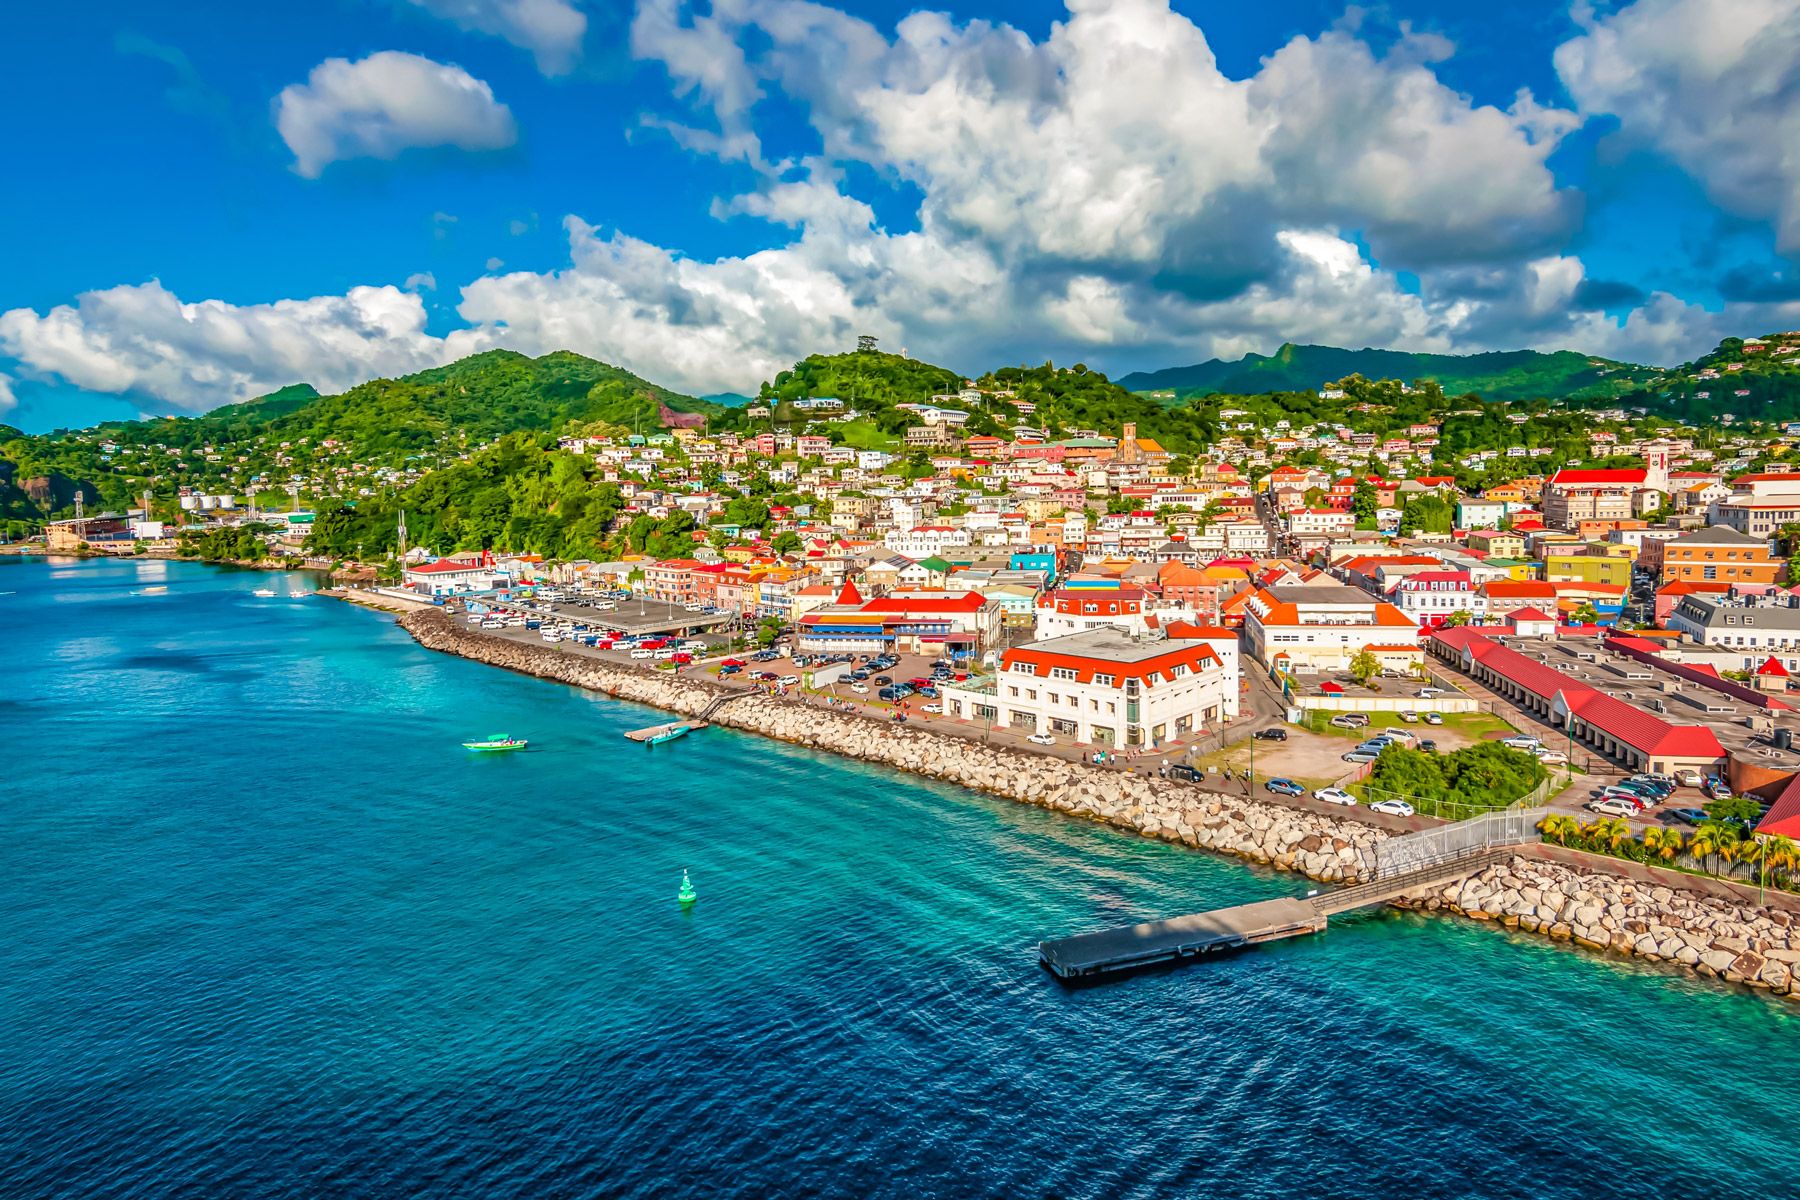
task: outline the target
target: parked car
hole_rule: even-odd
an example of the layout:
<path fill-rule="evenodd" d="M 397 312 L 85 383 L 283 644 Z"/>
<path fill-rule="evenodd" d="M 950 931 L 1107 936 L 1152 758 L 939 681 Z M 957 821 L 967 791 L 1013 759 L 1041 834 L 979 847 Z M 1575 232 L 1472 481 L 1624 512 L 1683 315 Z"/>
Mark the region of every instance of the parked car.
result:
<path fill-rule="evenodd" d="M 1427 712 L 1423 714 L 1424 722 L 1431 725 L 1444 725 L 1444 719 L 1442 715 L 1436 712 Z"/>
<path fill-rule="evenodd" d="M 1342 714 L 1332 717 L 1329 723 L 1335 727 L 1349 729 L 1366 728 L 1370 723 L 1370 718 L 1363 714 L 1353 714 Z"/>
<path fill-rule="evenodd" d="M 1702 808 L 1685 807 L 1668 811 L 1665 815 L 1683 824 L 1696 827 L 1709 818 Z"/>
<path fill-rule="evenodd" d="M 1380 736 L 1395 742 L 1411 742 L 1417 737 L 1413 732 L 1402 727 L 1393 727 L 1383 731 Z"/>
<path fill-rule="evenodd" d="M 1619 817 L 1632 817 L 1639 814 L 1639 810 L 1628 801 L 1616 797 L 1591 801 L 1584 806 L 1590 811 L 1604 815 Z"/>
<path fill-rule="evenodd" d="M 779 682 L 784 685 L 789 686 L 798 685 L 801 681 L 799 675 L 789 674 L 780 677 Z"/>
<path fill-rule="evenodd" d="M 1535 752 L 1535 756 L 1541 764 L 1548 766 L 1560 765 L 1568 763 L 1567 755 L 1562 752 L 1552 750 L 1540 746 Z"/>
<path fill-rule="evenodd" d="M 1342 789 L 1334 787 L 1326 787 L 1313 792 L 1313 798 L 1324 802 L 1338 805 L 1353 806 L 1358 803 L 1356 797 Z"/>
<path fill-rule="evenodd" d="M 1501 740 L 1500 744 L 1513 749 L 1529 752 L 1534 750 L 1540 746 L 1540 740 L 1534 736 L 1527 734 L 1517 734 Z"/>
<path fill-rule="evenodd" d="M 1442 694 L 1442 689 L 1430 687 L 1426 687 L 1418 690 L 1416 693 L 1417 698 L 1424 699 L 1432 699 L 1437 697 Z"/>
<path fill-rule="evenodd" d="M 1423 739 L 1418 744 L 1417 749 L 1426 752 L 1435 752 L 1438 748 L 1436 741 L 1433 739 Z"/>
<path fill-rule="evenodd" d="M 1712 800 L 1721 800 L 1731 798 L 1733 794 L 1731 788 L 1722 780 L 1716 777 L 1711 777 L 1706 782 L 1704 791 Z"/>
<path fill-rule="evenodd" d="M 930 703 L 923 706 L 921 711 L 925 713 L 935 715 L 940 714 L 944 711 L 942 705 L 937 703 Z"/>
<path fill-rule="evenodd" d="M 1040 733 L 1035 733 L 1027 737 L 1028 742 L 1039 745 L 1046 746 L 1052 746 L 1056 744 L 1055 738 L 1051 735 Z"/>
<path fill-rule="evenodd" d="M 1401 720 L 1407 723 L 1414 723 L 1418 722 L 1420 718 L 1418 713 L 1411 710 L 1402 710 L 1398 715 Z"/>
<path fill-rule="evenodd" d="M 1185 764 L 1176 764 L 1168 767 L 1168 776 L 1173 779 L 1188 783 L 1202 783 L 1206 777 L 1203 772 Z"/>
<path fill-rule="evenodd" d="M 1341 755 L 1343 761 L 1355 764 L 1362 764 L 1373 763 L 1379 756 L 1378 751 L 1362 749 L 1354 749 Z"/>
<path fill-rule="evenodd" d="M 718 673 L 721 677 L 738 674 L 745 669 L 740 665 L 731 665 L 727 664 L 720 667 Z"/>
<path fill-rule="evenodd" d="M 1288 740 L 1288 731 L 1282 727 L 1271 727 L 1254 732 L 1251 737 L 1256 740 L 1281 741 Z"/>
<path fill-rule="evenodd" d="M 1271 793 L 1295 796 L 1302 796 L 1306 794 L 1305 789 L 1291 779 L 1278 777 L 1268 780 L 1265 785 L 1266 789 Z"/>
<path fill-rule="evenodd" d="M 866 695 L 869 690 L 867 684 L 860 682 L 853 682 L 850 686 L 850 691 L 856 694 Z"/>
<path fill-rule="evenodd" d="M 1679 785 L 1698 788 L 1704 786 L 1705 778 L 1701 772 L 1695 769 L 1688 768 L 1679 770 L 1675 774 L 1675 780 Z"/>
<path fill-rule="evenodd" d="M 1371 811 L 1402 817 L 1409 817 L 1415 815 L 1415 808 L 1408 802 L 1397 799 L 1384 799 L 1368 805 Z"/>

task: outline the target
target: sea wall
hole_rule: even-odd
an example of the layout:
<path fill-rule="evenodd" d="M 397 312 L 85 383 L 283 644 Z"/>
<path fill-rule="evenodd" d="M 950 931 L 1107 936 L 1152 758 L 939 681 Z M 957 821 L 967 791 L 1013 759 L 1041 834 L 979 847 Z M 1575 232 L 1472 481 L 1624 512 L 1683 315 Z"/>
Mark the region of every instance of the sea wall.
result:
<path fill-rule="evenodd" d="M 398 621 L 423 646 L 695 718 L 720 696 L 737 696 L 710 718 L 714 723 L 918 774 L 1126 830 L 1297 872 L 1324 883 L 1355 883 L 1369 850 L 1390 833 L 1358 820 L 1198 789 L 1189 785 L 1009 750 L 840 711 L 726 688 L 714 681 L 641 670 L 465 628 L 434 609 L 404 614 Z M 1508 861 L 1405 904 L 1426 911 L 1446 911 L 1602 950 L 1635 955 L 1790 996 L 1800 996 L 1800 919 L 1786 910 L 1625 877 L 1595 865 L 1552 861 L 1532 846 Z"/>

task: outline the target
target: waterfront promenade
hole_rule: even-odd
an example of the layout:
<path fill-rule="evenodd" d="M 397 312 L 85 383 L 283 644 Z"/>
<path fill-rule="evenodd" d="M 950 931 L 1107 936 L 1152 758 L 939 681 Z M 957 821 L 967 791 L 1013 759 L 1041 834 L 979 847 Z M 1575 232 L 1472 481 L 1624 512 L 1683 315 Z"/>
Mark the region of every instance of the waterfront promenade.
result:
<path fill-rule="evenodd" d="M 1362 883 L 1376 844 L 1401 829 L 1377 827 L 1386 818 L 1360 809 L 1327 814 L 1290 808 L 1259 797 L 1230 796 L 1162 779 L 1014 751 L 773 696 L 749 695 L 712 716 L 713 723 L 890 767 L 1191 847 L 1226 854 L 1334 884 Z M 1795 973 L 1800 970 L 1800 904 L 1772 895 L 1763 903 L 1690 891 L 1679 874 L 1651 869 L 1651 879 L 1631 879 L 1599 859 L 1572 866 L 1527 847 L 1507 861 L 1408 900 L 1409 906 L 1498 922 L 1506 927 L 1695 970 L 1783 995 L 1795 995 Z M 465 628 L 436 609 L 404 615 L 399 622 L 423 646 L 692 717 L 701 716 L 716 697 L 733 693 L 712 681 L 641 670 Z"/>

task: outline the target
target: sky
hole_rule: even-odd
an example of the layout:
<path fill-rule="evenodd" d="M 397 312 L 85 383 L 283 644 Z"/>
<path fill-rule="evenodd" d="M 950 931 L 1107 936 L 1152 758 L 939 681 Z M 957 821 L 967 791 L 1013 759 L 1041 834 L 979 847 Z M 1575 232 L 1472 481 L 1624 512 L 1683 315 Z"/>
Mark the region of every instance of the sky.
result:
<path fill-rule="evenodd" d="M 806 354 L 852 348 L 857 337 L 970 373 L 1013 362 L 1083 362 L 1116 375 L 1307 342 L 1445 352 L 1566 348 L 1659 365 L 1694 357 L 1725 337 L 1800 327 L 1800 0 L 1515 0 L 1507 5 L 1299 0 L 949 0 L 935 8 L 888 0 L 191 0 L 179 5 L 75 0 L 9 10 L 0 50 L 0 145 L 13 169 L 0 198 L 0 421 L 34 431 L 149 413 L 197 413 L 304 380 L 329 393 L 495 348 L 586 353 L 688 394 L 746 391 Z"/>

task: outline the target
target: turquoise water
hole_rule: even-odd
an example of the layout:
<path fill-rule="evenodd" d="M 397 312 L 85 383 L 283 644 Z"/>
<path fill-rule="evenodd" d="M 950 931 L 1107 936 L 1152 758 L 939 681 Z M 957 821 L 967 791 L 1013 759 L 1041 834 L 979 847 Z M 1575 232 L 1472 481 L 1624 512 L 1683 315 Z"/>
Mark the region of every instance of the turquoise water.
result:
<path fill-rule="evenodd" d="M 1800 1109 L 1800 1007 L 1460 922 L 1381 912 L 1335 922 L 1330 933 L 1194 968 L 1068 992 L 1034 965 L 1038 938 L 1299 890 L 1298 881 L 719 729 L 649 750 L 619 738 L 653 713 L 419 649 L 385 617 L 319 598 L 289 599 L 308 578 L 155 563 L 0 562 L 0 723 L 9 749 L 0 816 L 0 1194 L 9 1197 L 1150 1196 L 1728 1196 L 1792 1194 L 1783 1135 Z M 471 757 L 458 741 L 501 729 L 533 740 L 524 754 Z M 686 914 L 672 900 L 683 867 L 702 897 Z"/>

